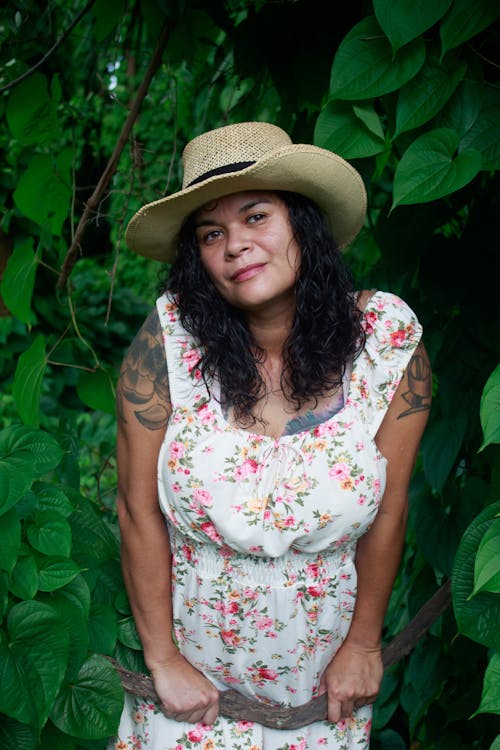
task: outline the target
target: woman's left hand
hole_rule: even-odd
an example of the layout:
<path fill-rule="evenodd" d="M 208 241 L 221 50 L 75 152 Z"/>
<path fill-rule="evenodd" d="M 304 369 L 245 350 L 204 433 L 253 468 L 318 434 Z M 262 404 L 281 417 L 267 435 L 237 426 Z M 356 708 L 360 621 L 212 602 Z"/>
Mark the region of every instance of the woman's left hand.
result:
<path fill-rule="evenodd" d="M 327 693 L 328 697 L 328 721 L 335 723 L 341 719 L 352 716 L 354 709 L 363 705 L 373 703 L 378 695 L 383 674 L 383 668 L 380 648 L 373 649 L 352 645 L 346 641 L 341 647 L 325 670 L 320 680 L 319 695 Z"/>

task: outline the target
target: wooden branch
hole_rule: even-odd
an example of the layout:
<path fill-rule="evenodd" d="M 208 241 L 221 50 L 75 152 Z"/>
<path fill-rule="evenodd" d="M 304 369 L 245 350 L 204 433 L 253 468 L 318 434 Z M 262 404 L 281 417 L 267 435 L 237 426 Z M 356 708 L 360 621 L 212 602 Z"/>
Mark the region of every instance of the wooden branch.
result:
<path fill-rule="evenodd" d="M 317 721 L 324 721 L 327 717 L 327 696 L 323 695 L 297 707 L 268 706 L 259 701 L 244 696 L 232 689 L 220 692 L 220 714 L 234 720 L 253 721 L 268 727 L 279 729 L 297 729 Z M 410 622 L 383 651 L 382 658 L 386 669 L 399 661 L 413 649 L 418 641 L 451 604 L 451 582 L 447 581 L 423 606 Z M 110 658 L 120 677 L 123 686 L 126 691 L 154 703 L 159 703 L 151 678 L 145 675 L 135 673 L 123 668 L 114 660 Z"/>
<path fill-rule="evenodd" d="M 171 29 L 171 22 L 167 21 L 164 26 L 159 36 L 156 47 L 144 77 L 140 85 L 136 96 L 118 139 L 112 154 L 104 170 L 94 191 L 86 203 L 84 211 L 80 219 L 71 245 L 66 255 L 56 286 L 61 289 L 67 281 L 78 258 L 81 248 L 82 241 L 87 225 L 103 198 L 109 183 L 116 170 L 122 152 L 128 139 L 152 80 L 161 62 L 161 58 L 169 37 Z"/>
<path fill-rule="evenodd" d="M 44 63 L 59 47 L 69 35 L 71 32 L 92 6 L 96 0 L 89 0 L 89 1 L 64 31 L 54 44 L 43 56 L 37 63 L 15 79 L 0 87 L 0 94 L 8 90 L 13 88 L 34 73 L 37 69 L 41 67 Z"/>

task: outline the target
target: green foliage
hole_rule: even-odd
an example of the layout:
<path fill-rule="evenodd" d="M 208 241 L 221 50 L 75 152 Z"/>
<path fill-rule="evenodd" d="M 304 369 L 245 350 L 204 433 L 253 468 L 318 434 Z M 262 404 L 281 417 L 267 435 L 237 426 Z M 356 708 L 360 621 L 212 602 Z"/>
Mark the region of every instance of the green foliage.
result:
<path fill-rule="evenodd" d="M 484 435 L 484 441 L 481 447 L 482 450 L 492 443 L 500 443 L 500 365 L 498 365 L 488 380 L 484 388 L 481 400 L 480 409 L 480 415 L 482 427 Z"/>
<path fill-rule="evenodd" d="M 119 577 L 118 549 L 116 538 L 101 515 L 88 500 L 56 483 L 62 452 L 54 438 L 44 432 L 13 425 L 0 434 L 0 472 L 2 489 L 0 570 L 2 574 L 4 603 L 0 625 L 0 668 L 3 676 L 0 694 L 0 710 L 10 721 L 1 721 L 6 747 L 26 741 L 28 748 L 33 735 L 25 729 L 27 724 L 38 731 L 50 719 L 62 732 L 84 739 L 105 738 L 114 731 L 122 707 L 122 691 L 119 680 L 112 666 L 101 656 L 88 654 L 92 644 L 99 646 L 100 653 L 113 653 L 118 633 L 113 624 L 113 609 L 104 604 L 99 579 L 101 567 L 108 581 L 110 563 Z M 111 625 L 105 637 L 98 638 L 99 622 Z"/>

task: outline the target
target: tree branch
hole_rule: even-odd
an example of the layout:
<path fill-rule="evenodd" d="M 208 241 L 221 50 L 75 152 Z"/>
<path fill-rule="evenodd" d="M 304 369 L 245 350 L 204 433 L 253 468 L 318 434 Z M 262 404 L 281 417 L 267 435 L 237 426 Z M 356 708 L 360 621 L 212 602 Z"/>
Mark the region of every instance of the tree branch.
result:
<path fill-rule="evenodd" d="M 89 1 L 60 36 L 53 45 L 37 63 L 18 77 L 4 86 L 0 87 L 0 94 L 16 86 L 35 72 L 39 68 L 43 65 L 46 60 L 55 52 L 68 36 L 83 17 L 90 9 L 96 0 L 89 0 Z"/>
<path fill-rule="evenodd" d="M 301 706 L 293 707 L 268 706 L 242 695 L 234 690 L 220 692 L 220 713 L 226 717 L 236 720 L 255 721 L 265 726 L 280 729 L 296 729 L 318 721 L 327 720 L 327 696 L 323 695 Z M 423 606 L 410 622 L 382 652 L 383 664 L 386 669 L 399 661 L 413 649 L 418 641 L 451 604 L 451 582 L 447 581 Z M 159 703 L 150 677 L 123 669 L 116 661 L 110 658 L 120 677 L 123 686 L 126 691 L 152 702 Z"/>
<path fill-rule="evenodd" d="M 136 96 L 118 139 L 112 154 L 104 170 L 94 191 L 88 200 L 83 213 L 79 221 L 73 240 L 63 263 L 57 284 L 59 290 L 64 286 L 70 275 L 80 253 L 82 240 L 88 223 L 101 201 L 109 183 L 116 170 L 123 149 L 128 139 L 152 80 L 161 62 L 161 58 L 171 30 L 171 24 L 167 20 L 160 34 L 156 47 L 144 77 L 140 85 Z"/>

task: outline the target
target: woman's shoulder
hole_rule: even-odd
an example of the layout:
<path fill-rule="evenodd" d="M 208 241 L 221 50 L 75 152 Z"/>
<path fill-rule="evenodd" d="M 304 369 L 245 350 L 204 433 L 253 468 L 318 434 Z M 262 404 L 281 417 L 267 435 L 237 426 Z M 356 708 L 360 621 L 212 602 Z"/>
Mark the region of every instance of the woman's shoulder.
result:
<path fill-rule="evenodd" d="M 370 353 L 377 351 L 387 356 L 388 351 L 414 349 L 420 340 L 422 333 L 422 328 L 415 313 L 403 299 L 393 293 L 380 290 L 362 290 L 358 296 L 358 308 L 363 312 L 362 325 L 366 339 L 365 346 Z"/>

